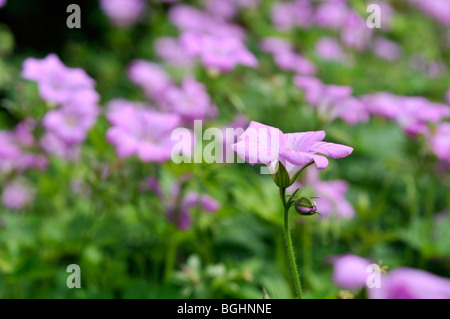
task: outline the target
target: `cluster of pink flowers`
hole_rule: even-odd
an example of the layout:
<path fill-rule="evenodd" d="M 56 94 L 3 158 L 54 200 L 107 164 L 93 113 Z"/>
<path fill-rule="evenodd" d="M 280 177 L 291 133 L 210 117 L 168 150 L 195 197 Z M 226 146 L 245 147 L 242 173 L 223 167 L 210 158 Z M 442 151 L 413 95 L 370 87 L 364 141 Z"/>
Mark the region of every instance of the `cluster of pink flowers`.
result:
<path fill-rule="evenodd" d="M 35 192 L 24 178 L 17 177 L 26 170 L 34 168 L 39 169 L 45 169 L 47 165 L 47 160 L 45 156 L 40 153 L 35 139 L 32 133 L 36 124 L 30 119 L 20 123 L 11 131 L 0 130 L 0 174 L 3 184 L 3 191 L 1 197 L 2 202 L 5 207 L 13 210 L 22 208 L 32 202 Z"/>
<path fill-rule="evenodd" d="M 294 78 L 294 82 L 304 93 L 306 102 L 316 109 L 319 116 L 322 120 L 331 121 L 337 118 L 339 118 L 352 125 L 363 122 L 367 122 L 369 119 L 369 112 L 363 103 L 358 99 L 352 96 L 352 88 L 348 86 L 328 85 L 323 84 L 320 79 L 313 77 L 297 76 Z"/>
<path fill-rule="evenodd" d="M 440 277 L 425 271 L 403 267 L 394 269 L 387 274 L 382 274 L 380 278 L 380 287 L 367 288 L 368 298 L 375 299 L 450 299 L 450 280 L 446 278 Z M 342 288 L 352 290 L 362 289 L 366 286 L 367 280 L 371 272 L 367 270 L 367 266 L 374 264 L 370 261 L 361 257 L 353 255 L 344 255 L 330 259 L 334 266 L 333 279 L 336 285 Z"/>
<path fill-rule="evenodd" d="M 52 109 L 45 115 L 42 122 L 46 132 L 41 141 L 42 148 L 48 152 L 67 159 L 76 159 L 77 150 L 85 139 L 90 128 L 94 125 L 99 114 L 99 96 L 94 87 L 95 83 L 93 79 L 88 76 L 84 70 L 77 68 L 69 68 L 64 65 L 56 55 L 52 54 L 41 60 L 33 58 L 26 59 L 23 65 L 22 76 L 26 79 L 31 80 L 36 82 L 42 99 L 47 102 Z"/>
<path fill-rule="evenodd" d="M 101 0 L 100 3 L 101 8 L 104 12 L 112 21 L 116 25 L 120 27 L 129 27 L 135 24 L 143 15 L 146 5 L 144 0 Z"/>
<path fill-rule="evenodd" d="M 243 41 L 245 36 L 243 30 L 239 27 L 221 18 L 204 11 L 185 5 L 177 5 L 172 8 L 169 13 L 170 19 L 182 32 L 179 39 L 164 38 L 163 40 L 159 39 L 156 43 L 156 49 L 160 56 L 168 62 L 172 62 L 181 65 L 191 62 L 194 58 L 198 58 L 206 68 L 222 72 L 227 72 L 233 70 L 238 64 L 250 67 L 256 67 L 259 63 L 254 56 L 246 47 Z M 182 51 L 187 58 L 179 54 L 170 53 L 170 49 L 175 49 L 175 48 Z"/>
<path fill-rule="evenodd" d="M 287 32 L 295 27 L 302 28 L 316 27 L 338 31 L 339 33 L 338 38 L 325 37 L 320 39 L 316 45 L 316 52 L 318 57 L 324 60 L 332 60 L 347 64 L 351 64 L 352 60 L 350 52 L 345 52 L 341 45 L 360 51 L 365 51 L 371 49 L 378 56 L 389 61 L 394 61 L 398 59 L 401 53 L 401 49 L 399 45 L 394 42 L 383 37 L 378 37 L 373 40 L 374 30 L 367 27 L 366 18 L 357 13 L 347 2 L 347 0 L 328 0 L 315 3 L 309 0 L 296 0 L 288 2 L 280 2 L 275 4 L 272 8 L 272 22 L 277 29 L 283 32 Z M 393 9 L 385 2 L 377 1 L 376 4 L 380 6 L 381 12 L 381 28 L 384 30 L 390 30 L 393 22 Z"/>
<path fill-rule="evenodd" d="M 136 155 L 144 162 L 157 162 L 161 163 L 170 159 L 172 148 L 174 143 L 171 139 L 172 130 L 180 125 L 180 118 L 175 114 L 166 114 L 157 112 L 142 104 L 123 100 L 114 100 L 109 103 L 109 109 L 107 117 L 112 126 L 107 132 L 107 139 L 116 149 L 117 155 L 122 158 L 130 157 Z"/>
<path fill-rule="evenodd" d="M 94 81 L 81 69 L 67 68 L 56 55 L 52 54 L 43 59 L 28 58 L 24 61 L 22 75 L 26 79 L 31 80 L 37 83 L 40 96 L 47 104 L 50 109 L 43 117 L 42 122 L 45 132 L 40 139 L 35 139 L 34 132 L 37 128 L 38 123 L 30 119 L 21 122 L 11 131 L 0 131 L 0 143 L 3 147 L 0 151 L 0 175 L 6 176 L 2 196 L 2 202 L 8 209 L 19 209 L 30 203 L 34 197 L 35 192 L 28 184 L 24 178 L 13 177 L 22 173 L 26 170 L 34 168 L 45 169 L 47 165 L 47 152 L 68 159 L 75 159 L 80 145 L 85 139 L 90 128 L 95 124 L 99 111 L 97 104 L 100 98 L 94 88 Z"/>
<path fill-rule="evenodd" d="M 173 113 L 179 116 L 183 125 L 192 126 L 194 120 L 207 120 L 216 118 L 218 114 L 217 108 L 211 99 L 206 89 L 205 85 L 199 82 L 194 78 L 190 76 L 186 76 L 183 81 L 181 87 L 177 86 L 161 66 L 153 63 L 141 60 L 136 60 L 131 63 L 128 75 L 131 81 L 137 85 L 143 90 L 147 97 L 153 101 L 159 110 L 166 112 Z"/>

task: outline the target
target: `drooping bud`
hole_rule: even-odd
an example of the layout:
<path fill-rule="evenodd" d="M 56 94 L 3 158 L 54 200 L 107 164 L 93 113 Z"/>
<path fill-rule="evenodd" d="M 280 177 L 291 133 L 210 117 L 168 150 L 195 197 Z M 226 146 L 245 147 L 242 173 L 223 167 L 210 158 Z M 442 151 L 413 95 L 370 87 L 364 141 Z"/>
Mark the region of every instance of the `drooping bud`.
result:
<path fill-rule="evenodd" d="M 301 215 L 306 216 L 308 216 L 318 214 L 316 204 L 313 200 L 310 199 L 305 197 L 300 197 L 302 198 L 297 199 L 294 204 L 296 212 Z"/>

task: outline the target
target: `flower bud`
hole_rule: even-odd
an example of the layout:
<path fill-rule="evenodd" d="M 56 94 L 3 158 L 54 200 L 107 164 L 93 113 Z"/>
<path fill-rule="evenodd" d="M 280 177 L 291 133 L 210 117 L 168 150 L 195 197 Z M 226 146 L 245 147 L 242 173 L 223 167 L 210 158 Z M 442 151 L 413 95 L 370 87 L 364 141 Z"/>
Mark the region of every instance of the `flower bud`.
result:
<path fill-rule="evenodd" d="M 310 199 L 305 197 L 301 197 L 295 201 L 294 205 L 297 213 L 304 216 L 308 216 L 318 214 L 316 204 L 313 200 Z"/>
<path fill-rule="evenodd" d="M 278 162 L 277 166 L 277 170 L 274 175 L 273 173 L 273 178 L 277 186 L 281 188 L 287 188 L 292 185 L 289 175 L 286 169 L 282 164 Z"/>

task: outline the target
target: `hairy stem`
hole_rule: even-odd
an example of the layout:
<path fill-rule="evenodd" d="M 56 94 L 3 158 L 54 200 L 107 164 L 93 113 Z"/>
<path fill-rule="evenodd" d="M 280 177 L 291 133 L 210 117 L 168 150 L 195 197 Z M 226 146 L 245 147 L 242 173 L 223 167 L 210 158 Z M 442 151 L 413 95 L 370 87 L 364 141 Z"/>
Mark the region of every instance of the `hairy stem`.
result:
<path fill-rule="evenodd" d="M 289 209 L 289 206 L 286 201 L 285 188 L 280 188 L 280 197 L 283 204 L 284 214 L 284 232 L 286 244 L 288 255 L 289 262 L 291 270 L 291 274 L 294 282 L 296 293 L 297 299 L 302 299 L 303 298 L 301 286 L 297 266 L 295 260 L 289 226 L 289 217 L 288 213 Z"/>

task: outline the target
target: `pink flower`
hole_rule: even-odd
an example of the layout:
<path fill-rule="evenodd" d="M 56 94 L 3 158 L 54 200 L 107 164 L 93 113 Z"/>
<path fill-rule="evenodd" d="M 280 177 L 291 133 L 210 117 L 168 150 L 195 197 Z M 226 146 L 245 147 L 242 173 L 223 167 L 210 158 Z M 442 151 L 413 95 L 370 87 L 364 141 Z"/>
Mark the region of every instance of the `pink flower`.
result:
<path fill-rule="evenodd" d="M 394 119 L 398 117 L 401 112 L 399 100 L 399 97 L 391 93 L 387 92 L 380 92 L 374 94 L 362 96 L 361 99 L 366 106 L 370 113 L 375 115 L 384 117 L 390 119 Z"/>
<path fill-rule="evenodd" d="M 211 35 L 217 37 L 233 37 L 240 39 L 244 39 L 244 32 L 242 28 L 238 26 L 217 18 L 207 13 L 187 5 L 178 5 L 170 9 L 169 14 L 169 18 L 173 24 L 183 31 L 188 31 Z"/>
<path fill-rule="evenodd" d="M 267 164 L 273 169 L 277 162 L 281 162 L 288 172 L 291 178 L 299 171 L 311 163 L 315 163 L 318 169 L 325 169 L 328 165 L 328 160 L 324 155 L 334 158 L 341 158 L 347 156 L 354 150 L 350 147 L 338 144 L 322 142 L 325 136 L 325 131 L 297 133 L 291 133 L 283 134 L 279 129 L 256 122 L 252 121 L 247 129 L 239 138 L 237 143 L 232 145 L 237 155 L 252 165 L 257 164 Z"/>
<path fill-rule="evenodd" d="M 205 67 L 217 70 L 221 72 L 228 72 L 235 68 L 238 64 L 254 68 L 258 66 L 258 62 L 253 54 L 246 48 L 241 39 L 234 37 L 219 37 L 205 34 L 186 32 L 182 34 L 180 39 L 182 47 L 192 56 L 199 56 L 202 62 Z"/>
<path fill-rule="evenodd" d="M 120 27 L 128 27 L 134 24 L 141 18 L 143 13 L 145 9 L 145 2 L 142 0 L 101 0 L 100 4 L 102 9 L 105 13 L 113 22 L 115 24 Z"/>
<path fill-rule="evenodd" d="M 407 134 L 413 137 L 419 134 L 424 134 L 428 133 L 429 129 L 428 125 L 432 123 L 439 123 L 441 120 L 450 116 L 450 108 L 446 105 L 434 103 L 431 102 L 425 98 L 421 97 L 401 97 L 399 100 L 401 112 L 397 115 L 396 120 L 399 125 L 402 126 Z"/>
<path fill-rule="evenodd" d="M 28 205 L 33 201 L 35 196 L 35 192 L 25 181 L 20 179 L 17 179 L 12 181 L 5 184 L 2 194 L 1 199 L 4 206 L 8 209 L 14 210 L 18 210 L 23 208 Z"/>
<path fill-rule="evenodd" d="M 434 152 L 438 158 L 450 164 L 450 123 L 445 122 L 438 125 L 435 131 L 429 138 L 431 146 Z"/>
<path fill-rule="evenodd" d="M 292 2 L 280 2 L 276 3 L 272 8 L 272 12 L 271 17 L 272 22 L 277 29 L 281 31 L 288 31 L 295 27 L 309 27 L 312 22 L 313 9 L 309 0 L 296 0 Z"/>
<path fill-rule="evenodd" d="M 369 119 L 369 114 L 365 105 L 359 100 L 351 96 L 352 92 L 352 88 L 347 86 L 325 85 L 317 78 L 300 76 L 296 76 L 293 81 L 298 87 L 304 91 L 306 101 L 317 109 L 319 116 L 330 121 L 335 119 L 340 118 L 349 124 L 354 125 L 361 122 L 367 122 Z"/>
<path fill-rule="evenodd" d="M 0 8 L 6 5 L 7 1 L 8 0 L 0 0 Z"/>
<path fill-rule="evenodd" d="M 187 66 L 192 63 L 192 59 L 183 52 L 183 49 L 179 43 L 178 39 L 167 37 L 159 37 L 155 42 L 155 50 L 158 56 L 166 62 L 173 65 L 182 66 Z"/>
<path fill-rule="evenodd" d="M 368 289 L 368 294 L 371 299 L 450 299 L 450 279 L 437 276 L 426 271 L 403 267 L 405 268 L 398 268 L 392 271 L 387 275 L 381 277 L 381 284 L 379 288 Z"/>
<path fill-rule="evenodd" d="M 352 10 L 347 16 L 341 30 L 341 37 L 344 44 L 359 51 L 363 51 L 367 49 L 370 43 L 373 32 L 373 29 L 367 28 L 366 20 L 362 18 L 359 14 Z"/>
<path fill-rule="evenodd" d="M 122 158 L 128 157 L 136 155 L 144 162 L 151 162 L 155 161 L 161 163 L 170 159 L 172 148 L 174 143 L 171 139 L 172 130 L 179 126 L 180 120 L 178 116 L 173 114 L 164 114 L 144 108 L 131 102 L 120 100 L 115 100 L 110 105 L 110 110 L 107 118 L 112 126 L 107 132 L 107 138 L 108 142 L 115 146 L 117 155 Z"/>
<path fill-rule="evenodd" d="M 231 19 L 236 15 L 238 11 L 237 4 L 235 1 L 231 0 L 226 1 L 220 0 L 207 0 L 205 5 L 208 12 L 213 15 L 226 20 Z"/>
<path fill-rule="evenodd" d="M 213 104 L 206 90 L 206 87 L 201 83 L 196 81 L 195 78 L 190 77 L 186 77 L 183 82 L 181 88 L 173 87 L 167 90 L 165 98 L 166 103 L 164 108 L 179 115 L 183 123 L 192 124 L 194 120 L 203 120 L 215 118 L 217 115 L 217 108 L 215 104 Z"/>
<path fill-rule="evenodd" d="M 353 97 L 349 97 L 351 98 L 344 99 L 335 105 L 330 111 L 329 115 L 330 121 L 336 118 L 340 118 L 347 123 L 351 125 L 355 125 L 359 123 L 366 123 L 369 121 L 370 117 L 369 113 L 364 103 L 363 103 L 358 99 Z"/>
<path fill-rule="evenodd" d="M 292 44 L 287 39 L 276 37 L 266 37 L 268 38 L 263 38 L 260 43 L 260 46 L 262 51 L 274 54 L 287 52 L 292 51 L 293 51 L 294 48 Z"/>
<path fill-rule="evenodd" d="M 341 28 L 348 16 L 350 9 L 345 1 L 325 1 L 319 5 L 316 11 L 314 19 L 316 24 L 324 28 L 337 29 Z"/>
<path fill-rule="evenodd" d="M 344 61 L 345 59 L 345 55 L 340 45 L 337 40 L 329 37 L 322 37 L 316 44 L 316 52 L 319 58 L 325 60 Z"/>
<path fill-rule="evenodd" d="M 163 103 L 163 98 L 167 89 L 174 85 L 173 84 L 172 80 L 165 70 L 159 65 L 154 63 L 141 60 L 134 60 L 129 67 L 128 76 L 131 81 L 135 84 L 142 88 L 146 95 L 148 97 L 154 100 L 158 104 Z"/>
<path fill-rule="evenodd" d="M 450 7 L 447 0 L 435 0 L 431 1 L 427 0 L 410 0 L 410 2 L 414 4 L 417 8 L 421 9 L 423 12 L 432 17 L 444 25 L 450 25 Z"/>
<path fill-rule="evenodd" d="M 376 55 L 388 61 L 392 62 L 398 60 L 401 54 L 401 49 L 399 45 L 394 42 L 382 37 L 377 37 L 379 38 L 374 39 L 373 46 L 373 50 Z"/>
<path fill-rule="evenodd" d="M 49 111 L 45 116 L 43 120 L 43 125 L 46 129 L 54 134 L 67 144 L 77 144 L 81 143 L 85 140 L 87 133 L 91 127 L 95 124 L 99 111 L 97 104 L 99 97 L 95 91 L 91 90 L 84 90 L 78 92 L 71 100 L 66 102 L 60 109 Z"/>
<path fill-rule="evenodd" d="M 41 60 L 30 58 L 26 59 L 23 65 L 22 76 L 26 79 L 36 81 L 38 84 L 39 91 L 42 98 L 46 101 L 54 103 L 63 103 L 70 99 L 74 93 L 79 90 L 89 89 L 93 89 L 95 81 L 86 74 L 84 70 L 77 68 L 67 68 L 59 59 L 55 54 L 51 54 Z"/>
<path fill-rule="evenodd" d="M 286 52 L 275 53 L 274 58 L 275 64 L 281 69 L 287 71 L 292 71 L 298 74 L 307 75 L 314 75 L 316 72 L 316 68 L 313 62 L 297 53 L 293 51 L 284 51 Z"/>
<path fill-rule="evenodd" d="M 364 287 L 370 272 L 367 272 L 367 267 L 372 263 L 366 259 L 350 254 L 331 258 L 331 262 L 334 267 L 333 276 L 333 280 L 336 285 L 342 288 L 351 290 L 355 290 Z M 375 288 L 370 290 L 376 290 Z"/>
<path fill-rule="evenodd" d="M 47 165 L 47 160 L 43 155 L 33 152 L 33 150 L 36 146 L 36 142 L 32 133 L 35 123 L 32 121 L 27 120 L 21 123 L 20 123 L 11 131 L 0 130 L 0 174 L 8 174 L 12 172 L 16 172 L 20 173 L 29 168 L 45 169 Z"/>

